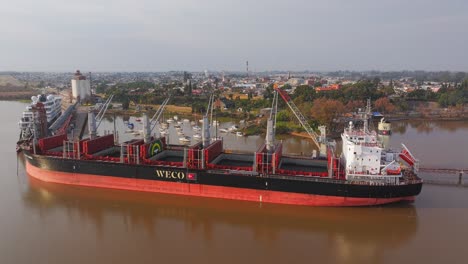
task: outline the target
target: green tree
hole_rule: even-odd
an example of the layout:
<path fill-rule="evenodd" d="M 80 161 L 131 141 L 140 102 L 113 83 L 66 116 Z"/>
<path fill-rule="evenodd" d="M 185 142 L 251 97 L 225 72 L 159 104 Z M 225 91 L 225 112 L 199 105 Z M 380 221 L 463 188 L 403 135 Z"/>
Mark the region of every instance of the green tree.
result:
<path fill-rule="evenodd" d="M 317 96 L 315 89 L 307 85 L 300 85 L 302 86 L 297 86 L 292 97 L 295 99 L 297 98 L 302 101 L 313 101 Z"/>
<path fill-rule="evenodd" d="M 273 85 L 271 84 L 272 85 L 267 86 L 263 95 L 264 99 L 269 99 L 273 98 Z"/>
<path fill-rule="evenodd" d="M 292 120 L 291 117 L 290 111 L 286 110 L 282 110 L 278 112 L 276 118 L 277 121 L 290 121 Z"/>
<path fill-rule="evenodd" d="M 128 110 L 129 108 L 130 101 L 128 97 L 125 97 L 122 102 L 122 109 L 124 110 Z"/>

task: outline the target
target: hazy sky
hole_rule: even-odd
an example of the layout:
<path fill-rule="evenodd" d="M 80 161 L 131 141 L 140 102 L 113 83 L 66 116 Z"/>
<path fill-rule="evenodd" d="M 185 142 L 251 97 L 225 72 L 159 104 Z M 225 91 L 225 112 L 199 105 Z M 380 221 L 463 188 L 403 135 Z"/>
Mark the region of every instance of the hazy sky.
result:
<path fill-rule="evenodd" d="M 468 71 L 468 0 L 220 0 L 40 0 L 0 0 L 0 70 L 37 71 L 73 71 L 78 68 L 87 71 L 158 71 L 179 70 L 200 71 L 205 70 L 244 70 L 247 59 L 253 71 L 276 70 L 311 70 L 315 71 L 338 70 L 455 70 Z"/>

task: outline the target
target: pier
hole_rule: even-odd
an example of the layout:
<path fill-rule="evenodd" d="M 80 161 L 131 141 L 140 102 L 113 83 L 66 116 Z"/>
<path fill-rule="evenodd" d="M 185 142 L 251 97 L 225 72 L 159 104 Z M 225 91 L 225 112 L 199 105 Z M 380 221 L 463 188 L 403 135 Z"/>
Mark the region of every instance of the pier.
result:
<path fill-rule="evenodd" d="M 449 185 L 468 186 L 468 185 L 465 185 L 466 179 L 465 179 L 468 169 L 460 169 L 438 168 L 419 168 L 419 174 L 426 184 Z"/>

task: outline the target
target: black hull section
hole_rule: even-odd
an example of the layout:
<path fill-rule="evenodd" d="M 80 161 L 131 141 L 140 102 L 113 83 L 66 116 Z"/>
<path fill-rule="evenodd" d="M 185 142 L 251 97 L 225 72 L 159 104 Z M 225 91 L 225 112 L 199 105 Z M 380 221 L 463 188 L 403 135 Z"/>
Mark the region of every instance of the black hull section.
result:
<path fill-rule="evenodd" d="M 141 179 L 157 181 L 176 182 L 214 186 L 231 187 L 241 188 L 255 190 L 263 190 L 305 194 L 360 198 L 394 198 L 415 196 L 420 193 L 422 186 L 422 182 L 405 185 L 363 185 L 351 184 L 329 179 L 297 176 L 284 176 L 280 175 L 260 176 L 255 176 L 242 174 L 228 173 L 223 171 L 203 170 L 191 170 L 166 166 L 156 166 L 129 164 L 86 160 L 63 159 L 56 157 L 33 155 L 25 151 L 26 160 L 33 166 L 42 169 L 60 172 L 92 175 L 96 177 L 105 176 L 111 176 L 120 178 Z"/>

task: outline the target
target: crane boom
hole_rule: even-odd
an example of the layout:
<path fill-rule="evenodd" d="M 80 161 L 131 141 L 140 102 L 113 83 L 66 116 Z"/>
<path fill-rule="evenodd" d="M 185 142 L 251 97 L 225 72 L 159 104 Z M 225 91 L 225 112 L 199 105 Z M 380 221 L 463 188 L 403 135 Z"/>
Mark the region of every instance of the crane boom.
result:
<path fill-rule="evenodd" d="M 287 93 L 279 88 L 277 84 L 274 84 L 273 88 L 274 88 L 289 107 L 299 121 L 310 137 L 319 149 L 320 149 L 320 145 L 318 139 L 319 137 L 312 128 L 307 121 L 307 120 L 303 115 L 299 109 L 295 104 Z"/>
<path fill-rule="evenodd" d="M 154 129 L 157 123 L 157 119 L 158 121 L 159 119 L 164 111 L 164 110 L 170 99 L 170 95 L 169 97 L 165 99 L 153 116 L 149 122 L 150 126 L 151 124 L 150 133 L 154 130 Z"/>
<path fill-rule="evenodd" d="M 275 90 L 271 109 L 269 120 L 268 118 L 267 123 L 266 139 L 265 140 L 267 149 L 270 153 L 274 151 L 274 141 L 276 130 L 276 122 L 277 112 L 278 96 L 278 92 L 276 91 Z"/>
<path fill-rule="evenodd" d="M 100 109 L 100 110 L 96 116 L 96 120 L 97 124 L 96 129 L 98 129 L 105 114 L 114 96 L 115 95 L 111 95 L 102 106 Z"/>

